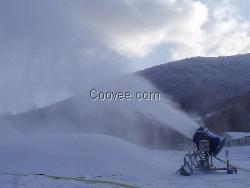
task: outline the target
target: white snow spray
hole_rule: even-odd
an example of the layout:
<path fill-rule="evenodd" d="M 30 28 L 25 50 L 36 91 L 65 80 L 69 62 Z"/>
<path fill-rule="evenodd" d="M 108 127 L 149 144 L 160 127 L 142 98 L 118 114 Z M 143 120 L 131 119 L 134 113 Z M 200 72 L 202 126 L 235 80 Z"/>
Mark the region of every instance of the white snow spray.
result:
<path fill-rule="evenodd" d="M 138 136 L 144 134 L 143 132 L 147 132 L 149 130 L 136 130 L 138 122 L 137 123 L 138 114 L 142 114 L 144 119 L 144 117 L 157 123 L 164 127 L 174 130 L 187 137 L 191 139 L 199 126 L 192 118 L 178 108 L 178 105 L 171 101 L 165 94 L 161 93 L 158 89 L 153 86 L 146 80 L 142 78 L 137 75 L 118 75 L 114 76 L 108 81 L 110 82 L 104 81 L 106 79 L 102 77 L 102 82 L 93 84 L 92 86 L 96 91 L 96 93 L 101 92 L 117 92 L 134 94 L 138 92 L 142 93 L 145 92 L 149 93 L 152 92 L 158 92 L 161 96 L 157 99 L 145 99 L 141 100 L 137 99 L 129 100 L 113 100 L 115 99 L 107 100 L 102 100 L 100 99 L 92 100 L 88 97 L 83 98 L 85 102 L 88 101 L 85 105 L 92 109 L 91 111 L 95 116 L 99 121 L 95 119 L 95 124 L 99 124 L 104 125 L 104 122 L 109 122 L 109 124 L 113 124 L 113 128 L 121 126 L 126 127 L 130 125 L 135 128 L 122 134 L 136 135 Z M 106 112 L 111 109 L 111 114 L 108 116 L 106 116 Z M 87 96 L 88 91 L 84 91 L 86 92 L 84 96 Z M 109 120 L 115 117 L 113 121 Z"/>
<path fill-rule="evenodd" d="M 165 98 L 160 101 L 157 101 L 149 105 L 148 108 L 143 108 L 143 112 L 151 115 L 155 120 L 159 121 L 163 125 L 167 126 L 170 128 L 175 130 L 185 136 L 191 139 L 192 139 L 193 136 L 195 132 L 199 127 L 199 126 L 193 119 L 183 112 L 175 107 L 171 103 L 168 98 Z"/>
<path fill-rule="evenodd" d="M 117 88 L 118 90 L 128 91 L 134 93 L 138 91 L 143 92 L 159 92 L 160 96 L 159 100 L 139 100 L 125 101 L 124 107 L 124 111 L 133 109 L 134 111 L 138 111 L 143 114 L 147 117 L 154 120 L 158 122 L 162 125 L 174 130 L 187 137 L 191 139 L 196 131 L 199 127 L 199 124 L 193 120 L 190 116 L 179 109 L 178 104 L 174 102 L 164 94 L 159 91 L 158 89 L 153 86 L 146 80 L 142 78 L 135 76 L 127 76 L 124 81 L 118 80 L 121 86 Z M 113 89 L 117 86 L 112 85 Z"/>

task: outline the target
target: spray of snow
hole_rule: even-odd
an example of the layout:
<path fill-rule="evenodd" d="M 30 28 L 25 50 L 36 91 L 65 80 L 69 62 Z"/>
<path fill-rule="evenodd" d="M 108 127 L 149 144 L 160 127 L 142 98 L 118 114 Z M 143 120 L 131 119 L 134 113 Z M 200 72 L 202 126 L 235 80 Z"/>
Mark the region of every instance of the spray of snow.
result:
<path fill-rule="evenodd" d="M 152 115 L 155 119 L 159 121 L 164 125 L 165 125 L 191 139 L 192 139 L 193 136 L 195 132 L 199 127 L 198 123 L 197 123 L 186 114 L 173 106 L 168 99 L 165 98 L 165 99 L 155 104 L 150 105 L 150 109 L 146 109 L 146 112 Z"/>
<path fill-rule="evenodd" d="M 88 106 L 87 113 L 92 108 L 92 115 L 100 121 L 95 122 L 99 127 L 105 123 L 103 122 L 109 122 L 109 124 L 114 124 L 114 128 L 116 126 L 115 124 L 127 127 L 129 127 L 128 124 L 130 124 L 136 128 L 137 124 L 137 119 L 138 114 L 142 114 L 146 118 L 158 123 L 161 125 L 176 131 L 185 136 L 192 139 L 195 132 L 199 127 L 198 123 L 194 121 L 191 117 L 179 109 L 178 104 L 173 102 L 169 97 L 156 88 L 150 83 L 146 80 L 136 75 L 113 74 L 109 77 L 102 77 L 102 80 L 98 79 L 99 82 L 90 84 L 89 86 L 98 90 L 99 91 L 120 91 L 124 93 L 129 92 L 130 94 L 134 94 L 137 92 L 157 92 L 161 95 L 159 100 L 140 100 L 136 99 L 132 100 L 120 100 L 92 101 L 89 97 L 89 92 L 90 88 L 88 87 L 85 88 L 84 95 L 81 96 L 81 100 L 83 100 L 84 104 L 83 106 Z M 122 134 L 136 135 L 139 137 L 144 133 L 138 133 L 138 130 L 131 128 L 131 130 L 126 133 L 125 132 Z M 112 115 L 114 112 L 122 115 L 117 117 L 116 121 L 113 122 Z M 111 110 L 111 116 L 106 116 L 106 112 L 108 109 Z M 80 101 L 76 100 L 77 104 Z M 82 96 L 86 96 L 83 99 Z M 142 130 L 146 132 L 148 130 Z"/>
<path fill-rule="evenodd" d="M 105 133 L 114 131 L 114 126 L 118 125 L 121 129 L 119 134 L 127 134 L 136 137 L 143 134 L 147 130 L 136 129 L 139 113 L 150 119 L 159 122 L 162 126 L 166 126 L 171 128 L 190 138 L 192 137 L 194 131 L 198 126 L 194 121 L 185 114 L 181 112 L 165 97 L 161 93 L 161 100 L 157 100 L 147 101 L 143 100 L 117 101 L 92 101 L 89 96 L 89 91 L 94 88 L 100 91 L 118 91 L 134 93 L 137 91 L 158 91 L 145 80 L 129 74 L 130 68 L 125 68 L 129 59 L 112 50 L 99 30 L 89 24 L 88 17 L 82 17 L 82 10 L 78 8 L 84 6 L 81 1 L 77 1 L 74 5 L 64 1 L 58 1 L 52 2 L 47 0 L 39 3 L 30 1 L 25 6 L 17 1 L 16 3 L 3 3 L 1 14 L 5 15 L 12 11 L 13 16 L 3 16 L 4 21 L 6 28 L 6 32 L 1 32 L 0 37 L 3 41 L 4 55 L 1 60 L 4 63 L 0 81 L 0 86 L 1 90 L 0 97 L 1 104 L 0 108 L 0 112 L 11 112 L 17 113 L 38 108 L 43 107 L 73 96 L 78 96 L 74 101 L 73 109 L 75 114 L 80 114 L 81 119 L 77 120 L 72 117 L 71 121 L 67 124 L 62 120 L 51 122 L 51 126 L 59 132 L 71 129 L 71 132 L 78 132 L 79 129 L 74 127 L 74 122 L 84 122 L 80 126 L 92 126 L 93 129 L 100 130 L 105 129 Z M 43 119 L 43 128 L 49 123 L 45 119 L 51 116 L 55 111 L 48 111 L 39 118 L 30 117 L 30 128 L 36 129 Z M 69 116 L 67 111 L 58 115 L 62 116 Z M 10 28 L 8 23 L 12 23 Z"/>
<path fill-rule="evenodd" d="M 127 114 L 127 111 L 133 111 L 133 117 L 138 112 L 151 119 L 155 121 L 160 123 L 161 125 L 177 131 L 187 137 L 192 139 L 195 132 L 199 127 L 198 123 L 193 120 L 190 116 L 183 112 L 179 109 L 178 104 L 176 104 L 167 96 L 162 93 L 148 82 L 145 79 L 139 78 L 136 76 L 127 76 L 123 80 L 119 78 L 119 84 L 112 82 L 112 85 L 105 85 L 106 89 L 108 88 L 119 91 L 130 91 L 130 93 L 134 93 L 137 91 L 143 92 L 144 91 L 158 91 L 161 95 L 160 100 L 142 100 L 122 101 L 123 106 L 119 109 L 124 113 L 122 114 Z M 115 101 L 113 104 L 115 107 L 119 102 Z M 114 107 L 111 108 L 115 109 Z"/>

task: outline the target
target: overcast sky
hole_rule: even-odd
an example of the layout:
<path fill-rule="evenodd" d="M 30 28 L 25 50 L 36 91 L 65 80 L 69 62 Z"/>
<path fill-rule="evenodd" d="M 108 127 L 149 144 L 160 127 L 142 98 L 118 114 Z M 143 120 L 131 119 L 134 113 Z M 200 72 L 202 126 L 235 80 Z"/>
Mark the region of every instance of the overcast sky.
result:
<path fill-rule="evenodd" d="M 101 73 L 107 72 L 108 67 L 115 67 L 121 70 L 134 71 L 173 60 L 196 56 L 209 56 L 230 55 L 250 52 L 250 14 L 248 9 L 250 5 L 248 0 L 146 0 L 52 0 L 0 0 L 0 108 L 0 112 L 15 111 L 18 105 L 22 110 L 26 106 L 35 103 L 47 104 L 81 91 L 79 83 Z"/>

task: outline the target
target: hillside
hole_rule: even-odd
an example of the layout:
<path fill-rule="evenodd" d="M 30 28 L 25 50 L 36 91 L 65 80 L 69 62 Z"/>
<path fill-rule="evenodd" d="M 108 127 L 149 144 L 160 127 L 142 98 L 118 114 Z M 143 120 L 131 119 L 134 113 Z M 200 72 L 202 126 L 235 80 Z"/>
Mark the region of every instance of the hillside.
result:
<path fill-rule="evenodd" d="M 180 103 L 181 107 L 186 111 L 203 115 L 215 111 L 220 110 L 221 108 L 220 104 L 226 100 L 243 94 L 250 90 L 250 54 L 244 54 L 246 55 L 241 55 L 221 57 L 197 57 L 185 59 L 156 66 L 137 72 L 150 81 L 165 93 L 173 97 L 176 101 Z"/>
<path fill-rule="evenodd" d="M 220 104 L 221 107 L 222 105 L 222 109 L 220 111 L 209 114 L 203 118 L 206 125 L 219 132 L 228 130 L 229 131 L 239 131 L 250 132 L 250 125 L 249 127 L 250 119 L 250 92 L 248 92 L 244 94 L 243 95 L 232 98 Z"/>

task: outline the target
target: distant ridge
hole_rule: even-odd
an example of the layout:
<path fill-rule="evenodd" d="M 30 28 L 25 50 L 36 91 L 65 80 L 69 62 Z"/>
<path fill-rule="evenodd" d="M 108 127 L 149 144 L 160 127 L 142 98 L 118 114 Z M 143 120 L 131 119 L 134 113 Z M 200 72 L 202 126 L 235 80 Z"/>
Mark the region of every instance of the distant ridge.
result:
<path fill-rule="evenodd" d="M 218 109 L 218 104 L 228 99 L 245 93 L 250 90 L 250 54 L 246 54 L 242 55 L 227 56 L 215 57 L 193 57 L 156 66 L 140 71 L 138 73 L 153 83 L 157 87 L 165 93 L 168 94 L 178 101 L 183 109 L 189 112 L 194 112 L 203 115 Z"/>

